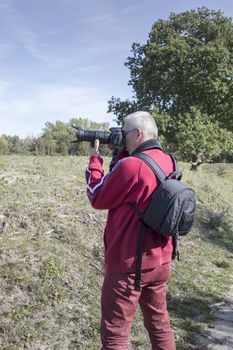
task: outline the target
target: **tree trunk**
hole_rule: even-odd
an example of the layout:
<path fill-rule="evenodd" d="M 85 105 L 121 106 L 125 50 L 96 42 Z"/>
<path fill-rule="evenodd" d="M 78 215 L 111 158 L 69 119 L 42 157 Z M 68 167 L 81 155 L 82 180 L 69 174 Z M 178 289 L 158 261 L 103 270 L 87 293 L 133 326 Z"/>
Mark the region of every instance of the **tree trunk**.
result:
<path fill-rule="evenodd" d="M 197 154 L 195 161 L 192 161 L 191 164 L 191 170 L 197 170 L 197 167 L 201 165 L 203 163 L 204 159 L 203 153 L 201 152 Z"/>

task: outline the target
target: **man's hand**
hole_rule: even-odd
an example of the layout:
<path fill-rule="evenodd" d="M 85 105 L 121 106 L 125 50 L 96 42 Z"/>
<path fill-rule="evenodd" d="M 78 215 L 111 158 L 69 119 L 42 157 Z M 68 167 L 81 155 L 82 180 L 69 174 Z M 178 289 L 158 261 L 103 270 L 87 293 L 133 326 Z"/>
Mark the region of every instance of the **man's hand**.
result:
<path fill-rule="evenodd" d="M 94 142 L 94 146 L 93 148 L 91 144 L 90 143 L 89 149 L 89 153 L 90 157 L 94 156 L 98 156 L 99 154 L 99 141 L 97 138 Z"/>

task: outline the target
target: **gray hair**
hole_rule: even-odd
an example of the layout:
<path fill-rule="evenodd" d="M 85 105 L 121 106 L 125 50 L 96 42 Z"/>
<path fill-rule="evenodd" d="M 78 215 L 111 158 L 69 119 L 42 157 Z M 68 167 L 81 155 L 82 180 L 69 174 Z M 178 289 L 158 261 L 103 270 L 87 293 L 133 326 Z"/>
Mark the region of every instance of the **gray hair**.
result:
<path fill-rule="evenodd" d="M 147 138 L 148 137 L 158 139 L 158 129 L 155 121 L 153 117 L 149 112 L 143 111 L 138 111 L 131 114 L 127 115 L 123 122 L 125 126 L 126 122 L 130 127 L 130 128 L 141 129 Z"/>

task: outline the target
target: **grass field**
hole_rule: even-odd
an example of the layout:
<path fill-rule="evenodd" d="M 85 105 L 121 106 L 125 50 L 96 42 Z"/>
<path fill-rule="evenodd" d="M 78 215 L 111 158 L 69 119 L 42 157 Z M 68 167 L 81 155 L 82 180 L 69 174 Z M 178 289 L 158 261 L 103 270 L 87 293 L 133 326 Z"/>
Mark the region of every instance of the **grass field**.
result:
<path fill-rule="evenodd" d="M 84 174 L 87 157 L 43 157 L 1 156 L 0 161 L 0 298 L 1 305 L 0 316 L 0 350 L 70 350 L 81 349 L 96 350 L 100 348 L 99 336 L 100 300 L 100 292 L 103 275 L 103 252 L 102 235 L 106 218 L 106 211 L 97 211 L 92 209 L 86 197 Z M 229 277 L 232 272 L 233 262 L 233 228 L 232 224 L 233 172 L 233 164 L 204 164 L 195 172 L 190 172 L 190 164 L 180 163 L 184 175 L 183 180 L 196 190 L 198 202 L 196 222 L 192 233 L 181 240 L 181 261 L 174 263 L 172 276 L 168 288 L 168 304 L 177 344 L 177 350 L 186 350 L 193 349 L 195 337 L 211 319 L 209 312 L 211 304 L 223 300 L 224 294 L 229 288 Z M 133 326 L 130 342 L 130 349 L 146 350 L 150 348 L 139 311 Z M 107 171 L 109 159 L 105 158 Z"/>

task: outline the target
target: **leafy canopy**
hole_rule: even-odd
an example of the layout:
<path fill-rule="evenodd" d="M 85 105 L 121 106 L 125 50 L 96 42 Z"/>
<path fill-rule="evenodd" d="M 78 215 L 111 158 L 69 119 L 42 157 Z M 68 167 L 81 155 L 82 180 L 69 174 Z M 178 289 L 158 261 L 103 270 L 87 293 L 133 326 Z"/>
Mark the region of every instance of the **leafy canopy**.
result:
<path fill-rule="evenodd" d="M 218 123 L 214 125 L 211 124 L 211 128 L 218 130 L 224 129 L 233 132 L 232 118 L 233 114 L 233 24 L 231 18 L 224 17 L 222 13 L 202 7 L 197 10 L 188 11 L 178 14 L 172 13 L 167 20 L 158 20 L 153 25 L 146 44 L 132 43 L 132 56 L 128 58 L 125 64 L 129 69 L 131 78 L 128 84 L 133 87 L 134 95 L 131 101 L 123 101 L 113 96 L 109 102 L 109 110 L 117 115 L 117 122 L 120 124 L 126 115 L 136 110 L 155 110 L 165 118 L 169 119 L 169 128 L 173 131 L 174 138 L 170 137 L 169 142 L 174 142 L 178 135 L 177 125 L 186 118 L 189 123 L 197 122 L 191 118 L 194 114 L 193 107 L 197 111 L 203 125 L 203 131 L 199 130 L 199 134 L 205 132 L 210 123 Z M 215 152 L 206 152 L 208 157 Z M 200 148 L 207 149 L 203 144 Z"/>

